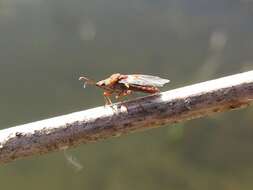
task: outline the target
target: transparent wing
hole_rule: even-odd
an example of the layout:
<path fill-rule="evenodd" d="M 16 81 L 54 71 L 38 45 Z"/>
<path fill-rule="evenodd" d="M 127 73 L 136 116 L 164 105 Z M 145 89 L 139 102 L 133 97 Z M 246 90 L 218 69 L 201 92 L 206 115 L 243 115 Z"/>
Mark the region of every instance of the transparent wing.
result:
<path fill-rule="evenodd" d="M 147 75 L 143 75 L 136 74 L 132 75 L 127 75 L 127 77 L 123 79 L 120 80 L 119 83 L 128 84 L 140 85 L 145 86 L 152 86 L 161 87 L 165 84 L 170 82 L 170 80 L 161 78 L 157 76 Z"/>

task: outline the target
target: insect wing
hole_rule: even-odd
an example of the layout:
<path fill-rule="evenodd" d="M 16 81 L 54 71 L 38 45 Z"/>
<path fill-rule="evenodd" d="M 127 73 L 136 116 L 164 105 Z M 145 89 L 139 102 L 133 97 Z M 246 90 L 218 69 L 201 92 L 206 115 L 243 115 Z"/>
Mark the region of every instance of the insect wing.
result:
<path fill-rule="evenodd" d="M 152 86 L 161 87 L 165 84 L 171 82 L 167 79 L 164 79 L 156 76 L 148 75 L 142 75 L 137 74 L 133 75 L 127 75 L 127 77 L 123 79 L 120 80 L 119 83 L 128 84 L 138 85 L 145 86 Z"/>

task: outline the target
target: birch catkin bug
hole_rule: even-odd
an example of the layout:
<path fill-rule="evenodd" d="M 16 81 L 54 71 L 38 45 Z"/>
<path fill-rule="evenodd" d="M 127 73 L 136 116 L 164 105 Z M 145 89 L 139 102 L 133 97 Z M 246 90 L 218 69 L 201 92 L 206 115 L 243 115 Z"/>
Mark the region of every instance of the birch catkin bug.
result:
<path fill-rule="evenodd" d="M 84 87 L 86 87 L 86 84 L 96 85 L 96 86 L 101 88 L 104 89 L 104 93 L 103 93 L 106 105 L 108 105 L 112 104 L 111 98 L 109 97 L 116 93 L 115 98 L 117 99 L 120 97 L 130 95 L 133 91 L 152 94 L 160 92 L 159 87 L 161 87 L 165 84 L 171 82 L 167 79 L 164 79 L 156 76 L 148 75 L 135 74 L 129 75 L 125 75 L 118 73 L 114 74 L 113 73 L 110 77 L 100 81 L 96 82 L 95 81 L 83 76 L 79 78 L 79 80 L 84 81 Z"/>

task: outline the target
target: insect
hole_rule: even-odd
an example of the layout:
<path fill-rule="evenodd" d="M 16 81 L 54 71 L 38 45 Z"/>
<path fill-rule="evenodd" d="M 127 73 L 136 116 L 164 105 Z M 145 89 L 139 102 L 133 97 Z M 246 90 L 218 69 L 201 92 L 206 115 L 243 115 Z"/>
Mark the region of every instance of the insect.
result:
<path fill-rule="evenodd" d="M 126 75 L 118 73 L 114 73 L 116 74 L 113 74 L 109 77 L 103 80 L 97 82 L 86 77 L 82 76 L 78 79 L 85 82 L 84 83 L 84 88 L 85 88 L 87 84 L 94 85 L 103 89 L 104 91 L 103 96 L 104 94 L 105 104 L 108 105 L 112 104 L 111 98 L 109 97 L 116 93 L 115 98 L 117 99 L 121 97 L 129 95 L 133 92 L 140 92 L 152 94 L 160 92 L 159 87 L 161 87 L 165 84 L 171 82 L 167 79 L 164 79 L 157 76 L 147 75 L 136 74 Z"/>

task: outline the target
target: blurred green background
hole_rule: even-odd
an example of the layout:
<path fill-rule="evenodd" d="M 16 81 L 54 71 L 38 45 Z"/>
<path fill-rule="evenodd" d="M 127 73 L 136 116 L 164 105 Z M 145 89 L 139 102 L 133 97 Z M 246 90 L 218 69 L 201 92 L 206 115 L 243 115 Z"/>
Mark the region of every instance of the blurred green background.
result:
<path fill-rule="evenodd" d="M 50 117 L 86 109 L 104 104 L 100 90 L 92 87 L 84 89 L 77 79 L 82 74 L 95 79 L 102 79 L 114 72 L 151 74 L 167 78 L 173 81 L 162 90 L 166 90 L 198 82 L 253 69 L 253 0 L 77 0 L 0 0 L 0 128 L 5 128 Z M 82 189 L 125 190 L 129 189 L 148 190 L 154 189 L 193 190 L 211 189 L 224 190 L 253 189 L 253 161 L 253 107 L 242 110 L 220 114 L 171 126 L 112 139 L 93 144 L 82 145 L 77 148 L 68 150 L 67 153 L 76 157 L 83 166 L 83 170 L 77 172 L 65 158 L 63 152 L 58 152 L 17 161 L 0 167 L 0 188 L 26 190 L 32 189 L 41 190 L 49 189 L 56 190 Z"/>

